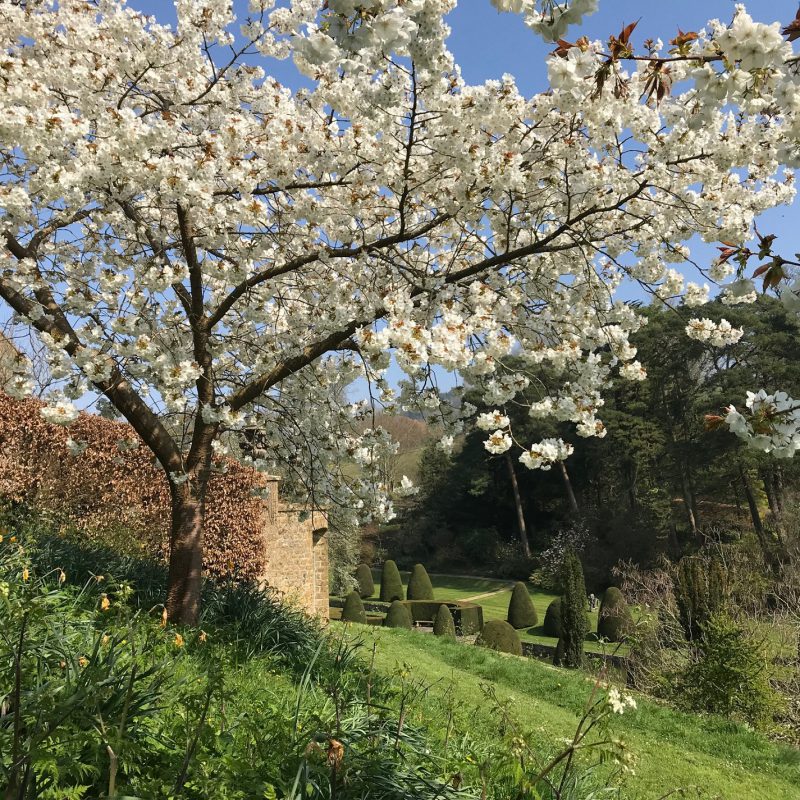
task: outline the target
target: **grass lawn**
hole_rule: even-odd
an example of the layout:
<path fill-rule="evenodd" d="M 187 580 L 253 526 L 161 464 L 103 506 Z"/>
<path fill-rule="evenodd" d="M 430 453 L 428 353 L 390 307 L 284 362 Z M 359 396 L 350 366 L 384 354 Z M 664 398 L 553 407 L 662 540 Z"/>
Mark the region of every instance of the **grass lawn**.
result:
<path fill-rule="evenodd" d="M 491 704 L 483 700 L 482 686 L 491 681 L 500 700 L 510 700 L 523 730 L 532 734 L 545 748 L 560 748 L 564 737 L 571 736 L 593 685 L 584 673 L 557 669 L 536 661 L 497 654 L 482 648 L 459 644 L 415 632 L 354 626 L 369 642 L 376 639 L 376 667 L 386 672 L 400 669 L 425 685 L 424 716 L 432 720 L 446 718 L 450 709 L 455 709 L 458 727 L 480 747 L 488 747 L 498 735 L 498 717 Z M 637 696 L 638 708 L 613 719 L 613 734 L 622 737 L 636 758 L 635 773 L 624 777 L 619 797 L 625 800 L 656 800 L 679 788 L 687 789 L 686 797 L 733 800 L 796 800 L 800 795 L 800 752 L 774 743 L 747 728 L 719 719 L 682 713 Z"/>
<path fill-rule="evenodd" d="M 514 581 L 466 576 L 454 576 L 431 573 L 429 576 L 433 585 L 435 598 L 443 600 L 465 600 L 482 594 L 494 593 L 489 596 L 478 598 L 473 601 L 482 606 L 485 621 L 496 619 L 506 619 Z M 542 591 L 528 584 L 528 590 L 538 614 L 539 625 L 534 628 L 519 631 L 521 638 L 525 641 L 554 646 L 558 642 L 555 638 L 544 635 L 542 625 L 547 607 L 556 595 Z M 589 613 L 590 623 L 590 633 L 587 638 L 585 648 L 587 652 L 614 651 L 624 655 L 624 646 L 615 651 L 615 646 L 602 645 L 596 641 L 597 611 Z M 380 570 L 373 570 L 373 577 L 375 585 L 375 598 L 380 596 Z M 401 576 L 406 587 L 410 573 L 401 570 Z"/>

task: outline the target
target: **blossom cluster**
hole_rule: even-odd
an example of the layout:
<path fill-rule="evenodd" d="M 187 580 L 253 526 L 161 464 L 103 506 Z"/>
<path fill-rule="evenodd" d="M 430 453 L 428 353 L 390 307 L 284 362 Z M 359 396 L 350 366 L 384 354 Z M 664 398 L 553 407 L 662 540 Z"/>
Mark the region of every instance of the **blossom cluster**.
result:
<path fill-rule="evenodd" d="M 715 322 L 707 318 L 694 318 L 685 326 L 685 331 L 688 337 L 697 341 L 704 342 L 716 347 L 722 347 L 734 344 L 740 340 L 744 333 L 743 329 L 735 328 L 725 319 Z"/>
<path fill-rule="evenodd" d="M 727 408 L 724 420 L 731 431 L 740 438 L 746 441 L 752 448 L 784 458 L 792 457 L 800 448 L 800 403 L 784 392 L 769 394 L 763 389 L 755 393 L 748 391 L 745 404 L 747 411 L 744 415 L 732 405 Z"/>

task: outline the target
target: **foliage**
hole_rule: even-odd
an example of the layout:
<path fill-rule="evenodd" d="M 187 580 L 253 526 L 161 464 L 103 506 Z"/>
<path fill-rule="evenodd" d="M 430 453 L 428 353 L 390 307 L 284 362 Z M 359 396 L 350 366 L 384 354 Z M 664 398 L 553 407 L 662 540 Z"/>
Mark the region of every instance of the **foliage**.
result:
<path fill-rule="evenodd" d="M 411 629 L 413 625 L 411 614 L 407 606 L 401 600 L 395 600 L 392 603 L 386 615 L 383 623 L 386 627 Z"/>
<path fill-rule="evenodd" d="M 729 616 L 717 613 L 710 616 L 701 626 L 701 637 L 697 642 L 691 663 L 679 674 L 678 683 L 682 702 L 691 710 L 709 712 L 745 721 L 758 728 L 771 728 L 781 700 L 771 684 L 774 672 L 763 642 Z"/>
<path fill-rule="evenodd" d="M 446 604 L 441 604 L 436 614 L 434 622 L 433 631 L 434 635 L 455 639 L 456 637 L 456 631 L 452 613 Z"/>
<path fill-rule="evenodd" d="M 561 663 L 569 667 L 580 667 L 584 660 L 583 642 L 588 632 L 586 612 L 586 590 L 583 578 L 583 572 L 580 560 L 574 550 L 566 548 L 562 571 L 561 624 L 560 640 L 563 644 L 564 653 Z"/>
<path fill-rule="evenodd" d="M 561 635 L 562 625 L 561 621 L 562 617 L 562 597 L 555 597 L 549 604 L 547 608 L 543 624 L 543 630 L 545 635 L 561 639 Z"/>
<path fill-rule="evenodd" d="M 406 593 L 406 600 L 434 600 L 434 595 L 433 588 L 430 579 L 424 566 L 418 563 L 414 565 L 409 580 Z"/>
<path fill-rule="evenodd" d="M 342 621 L 366 624 L 367 621 L 364 606 L 358 592 L 354 590 L 347 595 L 344 604 L 341 617 Z"/>
<path fill-rule="evenodd" d="M 351 510 L 333 506 L 327 511 L 328 527 L 327 535 L 329 570 L 329 582 L 331 593 L 338 595 L 345 595 L 355 588 L 359 588 L 358 577 L 354 578 L 353 573 L 357 566 L 361 550 L 361 532 L 357 517 Z"/>
<path fill-rule="evenodd" d="M 476 641 L 477 645 L 520 656 L 522 655 L 522 644 L 518 633 L 509 623 L 503 620 L 491 620 L 486 622 Z"/>
<path fill-rule="evenodd" d="M 372 597 L 375 592 L 375 588 L 371 569 L 366 563 L 359 563 L 357 568 L 355 577 L 359 594 L 363 600 Z"/>
<path fill-rule="evenodd" d="M 516 629 L 528 628 L 538 624 L 538 617 L 526 584 L 518 581 L 514 586 L 509 603 L 507 621 Z"/>
<path fill-rule="evenodd" d="M 380 600 L 383 602 L 391 602 L 395 600 L 403 600 L 404 596 L 402 580 L 397 565 L 394 560 L 389 559 L 384 562 L 382 569 L 380 585 Z"/>
<path fill-rule="evenodd" d="M 630 609 L 622 592 L 616 587 L 612 587 L 606 589 L 601 602 L 598 616 L 597 635 L 610 642 L 620 642 L 633 628 L 633 619 Z"/>
<path fill-rule="evenodd" d="M 715 614 L 723 610 L 726 598 L 726 578 L 722 565 L 716 560 L 685 556 L 677 565 L 675 577 L 675 593 L 685 633 L 688 639 L 696 640 L 700 638 L 703 625 Z"/>

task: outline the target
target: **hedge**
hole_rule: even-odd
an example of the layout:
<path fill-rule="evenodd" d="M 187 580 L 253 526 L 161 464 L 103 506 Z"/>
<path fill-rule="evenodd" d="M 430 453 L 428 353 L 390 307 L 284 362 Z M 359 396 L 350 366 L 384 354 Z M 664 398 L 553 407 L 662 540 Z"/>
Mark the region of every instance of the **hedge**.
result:
<path fill-rule="evenodd" d="M 518 632 L 507 622 L 503 620 L 492 620 L 486 623 L 477 640 L 476 644 L 502 652 L 522 656 L 522 645 Z"/>
<path fill-rule="evenodd" d="M 383 622 L 384 627 L 397 628 L 403 628 L 410 629 L 413 627 L 412 618 L 409 610 L 403 601 L 397 600 L 393 601 Z"/>
<path fill-rule="evenodd" d="M 342 621 L 354 622 L 364 624 L 368 623 L 364 607 L 358 592 L 354 590 L 347 597 L 345 601 L 342 613 Z"/>
<path fill-rule="evenodd" d="M 371 570 L 367 564 L 361 563 L 357 567 L 355 576 L 357 583 L 360 596 L 364 599 L 372 597 L 375 591 L 374 583 Z"/>
<path fill-rule="evenodd" d="M 481 606 L 464 601 L 410 601 L 406 600 L 402 603 L 407 606 L 415 623 L 424 622 L 433 623 L 441 605 L 446 605 L 452 615 L 457 635 L 469 635 L 479 633 L 483 627 L 483 612 Z"/>
<path fill-rule="evenodd" d="M 432 584 L 424 566 L 418 563 L 414 565 L 407 588 L 406 597 L 407 600 L 434 600 L 434 594 Z"/>
<path fill-rule="evenodd" d="M 611 642 L 619 642 L 633 629 L 633 618 L 624 596 L 618 588 L 611 586 L 605 592 L 599 610 L 597 628 L 597 635 Z"/>
<path fill-rule="evenodd" d="M 381 579 L 380 600 L 384 602 L 391 602 L 395 600 L 404 600 L 402 580 L 396 563 L 392 560 L 386 560 L 383 565 Z"/>
<path fill-rule="evenodd" d="M 521 629 L 536 626 L 538 623 L 538 616 L 525 583 L 521 582 L 517 582 L 514 587 L 509 604 L 507 620 L 515 629 Z"/>
<path fill-rule="evenodd" d="M 434 635 L 454 639 L 456 638 L 456 630 L 452 614 L 447 605 L 443 603 L 439 606 L 434 623 L 433 630 Z"/>

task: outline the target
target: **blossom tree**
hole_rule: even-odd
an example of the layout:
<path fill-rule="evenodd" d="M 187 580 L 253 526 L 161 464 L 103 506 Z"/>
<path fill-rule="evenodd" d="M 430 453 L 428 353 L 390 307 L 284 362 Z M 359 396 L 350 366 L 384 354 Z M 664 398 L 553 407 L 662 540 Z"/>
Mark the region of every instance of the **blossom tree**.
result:
<path fill-rule="evenodd" d="M 467 85 L 446 46 L 449 0 L 254 0 L 248 18 L 237 27 L 227 0 L 178 0 L 176 29 L 136 13 L 118 0 L 30 0 L 0 6 L 0 242 L 0 294 L 18 322 L 33 326 L 48 349 L 50 371 L 59 388 L 43 412 L 49 420 L 69 425 L 81 395 L 100 396 L 108 409 L 126 419 L 163 468 L 173 498 L 167 610 L 172 621 L 192 622 L 198 617 L 206 486 L 234 430 L 258 432 L 257 468 L 282 459 L 313 482 L 315 491 L 375 516 L 391 516 L 391 503 L 370 468 L 393 445 L 385 431 L 353 424 L 370 406 L 343 402 L 343 389 L 358 376 L 368 379 L 373 402 L 391 411 L 415 401 L 440 416 L 446 449 L 474 409 L 444 405 L 435 389 L 436 368 L 456 372 L 483 389 L 486 406 L 500 409 L 531 384 L 538 364 L 562 378 L 542 389 L 531 413 L 574 422 L 581 436 L 602 436 L 602 389 L 612 377 L 637 380 L 645 374 L 627 337 L 643 323 L 635 309 L 613 297 L 623 279 L 634 280 L 662 301 L 702 304 L 709 291 L 669 267 L 691 259 L 685 242 L 697 232 L 708 241 L 746 242 L 757 214 L 794 196 L 791 173 L 780 168 L 798 161 L 798 79 L 780 26 L 757 24 L 740 8 L 731 24 L 713 21 L 704 32 L 677 35 L 670 49 L 652 40 L 635 56 L 632 24 L 606 42 L 564 41 L 565 27 L 595 8 L 592 0 L 492 0 L 499 10 L 522 12 L 532 29 L 558 44 L 548 63 L 551 91 L 526 98 L 509 75 L 480 85 Z M 569 454 L 563 442 L 517 443 L 498 410 L 487 447 L 498 454 L 517 446 L 524 466 L 542 469 Z M 291 57 L 313 86 L 293 93 L 264 71 L 272 60 Z M 734 341 L 736 329 L 698 319 L 689 323 L 692 334 L 713 344 Z M 16 397 L 29 392 L 29 378 L 18 371 L 5 386 Z M 357 480 L 335 467 L 347 455 L 365 467 Z M 407 377 L 397 390 L 386 379 L 392 357 Z M 724 261 L 705 273 L 709 280 L 724 280 L 732 271 Z"/>

